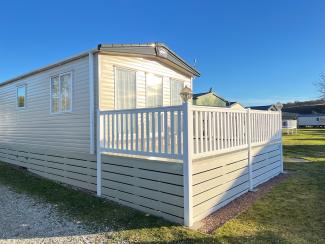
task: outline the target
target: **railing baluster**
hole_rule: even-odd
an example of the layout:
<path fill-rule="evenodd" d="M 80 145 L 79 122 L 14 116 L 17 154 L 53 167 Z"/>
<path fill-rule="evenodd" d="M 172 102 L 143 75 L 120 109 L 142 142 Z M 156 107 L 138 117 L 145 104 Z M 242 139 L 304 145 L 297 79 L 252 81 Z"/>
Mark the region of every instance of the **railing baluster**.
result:
<path fill-rule="evenodd" d="M 138 127 L 139 129 L 138 123 L 139 125 L 139 117 L 138 115 L 140 114 L 136 113 L 135 114 L 135 120 L 134 120 L 136 132 L 135 134 L 136 138 L 135 144 L 136 142 L 136 151 L 139 151 L 139 131 Z"/>
<path fill-rule="evenodd" d="M 113 113 L 112 116 L 112 149 L 116 148 L 115 147 L 115 113 Z"/>
<path fill-rule="evenodd" d="M 203 143 L 204 139 L 203 141 L 203 138 L 204 124 L 203 113 L 201 110 L 199 113 L 200 121 L 199 119 L 200 123 L 199 127 L 200 129 L 200 153 L 203 153 L 204 152 Z"/>
<path fill-rule="evenodd" d="M 220 112 L 216 112 L 216 128 L 217 136 L 216 134 L 217 138 L 217 146 L 216 150 L 219 150 L 220 148 L 220 133 L 219 135 L 220 128 L 219 113 Z"/>
<path fill-rule="evenodd" d="M 153 115 L 151 115 L 152 119 L 152 152 L 153 152 L 157 151 L 155 149 L 156 145 L 155 141 L 156 141 L 155 124 L 155 112 L 150 113 Z"/>
<path fill-rule="evenodd" d="M 195 128 L 195 144 L 194 149 L 195 147 L 195 153 L 198 154 L 199 152 L 199 138 L 198 123 L 199 122 L 198 117 L 198 111 L 195 111 L 194 114 L 194 118 L 195 122 L 194 120 Z"/>
<path fill-rule="evenodd" d="M 150 137 L 150 133 L 149 135 L 150 132 L 149 125 L 150 127 L 149 122 L 149 116 L 150 118 L 148 111 L 146 114 L 146 151 L 149 152 L 150 150 L 150 141 L 149 143 L 150 139 L 149 141 Z"/>
<path fill-rule="evenodd" d="M 171 114 L 171 134 L 170 132 L 171 136 L 171 154 L 174 154 L 175 152 L 174 147 L 175 149 L 175 135 L 174 128 L 175 130 L 174 125 L 174 111 L 172 111 Z"/>
<path fill-rule="evenodd" d="M 159 112 L 157 113 L 158 125 L 158 132 L 157 130 L 158 134 L 158 153 L 161 153 L 162 151 L 161 135 L 162 131 L 160 130 L 162 129 L 161 126 L 161 112 Z"/>
<path fill-rule="evenodd" d="M 141 150 L 143 153 L 144 149 L 144 123 L 143 119 L 144 121 L 143 111 L 141 114 Z"/>
<path fill-rule="evenodd" d="M 124 114 L 121 113 L 121 150 L 125 149 L 124 148 L 124 147 L 123 144 L 124 146 L 123 140 L 124 142 Z"/>
<path fill-rule="evenodd" d="M 103 124 L 102 122 L 103 126 L 103 147 L 106 148 L 106 115 L 102 115 L 104 116 L 101 116 L 102 120 Z"/>
<path fill-rule="evenodd" d="M 208 122 L 207 120 L 208 124 L 207 122 L 208 126 L 208 135 L 207 137 L 209 141 L 208 142 L 208 146 L 209 146 L 207 151 L 212 151 L 212 137 L 211 128 L 212 130 L 211 126 L 212 128 L 211 121 L 211 112 L 208 112 Z"/>
<path fill-rule="evenodd" d="M 126 134 L 126 141 L 125 146 L 126 144 L 126 150 L 129 150 L 129 113 L 127 113 L 125 114 L 126 126 L 126 132 L 125 130 Z"/>
<path fill-rule="evenodd" d="M 165 147 L 164 153 L 167 154 L 168 152 L 168 124 L 167 111 L 164 111 L 164 149 Z"/>
<path fill-rule="evenodd" d="M 212 122 L 211 120 L 212 126 L 212 137 L 213 141 L 212 146 L 212 151 L 215 151 L 216 149 L 216 112 L 212 112 Z"/>
<path fill-rule="evenodd" d="M 207 113 L 205 110 L 204 115 L 204 148 L 205 146 L 204 151 L 207 152 L 208 143 L 207 138 L 208 140 L 207 135 L 207 129 L 208 131 L 207 126 Z"/>
<path fill-rule="evenodd" d="M 131 112 L 130 117 L 131 122 L 130 120 L 130 125 L 131 135 L 130 133 L 131 139 L 131 148 L 130 148 L 132 152 L 134 149 L 134 143 L 133 145 L 134 141 L 133 142 L 134 138 L 134 133 L 133 135 L 134 131 L 133 133 L 134 122 L 133 117 L 134 119 L 134 114 L 132 113 Z"/>
<path fill-rule="evenodd" d="M 181 155 L 182 141 L 182 137 L 181 132 L 182 128 L 181 121 L 181 111 L 178 110 L 177 113 L 177 123 L 178 121 L 177 126 L 177 154 L 180 155 Z"/>

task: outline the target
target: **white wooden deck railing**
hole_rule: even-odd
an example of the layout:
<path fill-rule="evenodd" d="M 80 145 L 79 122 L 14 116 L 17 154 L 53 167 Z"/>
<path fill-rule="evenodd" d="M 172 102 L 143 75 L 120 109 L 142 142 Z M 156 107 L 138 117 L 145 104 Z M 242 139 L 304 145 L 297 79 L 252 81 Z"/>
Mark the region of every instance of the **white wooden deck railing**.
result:
<path fill-rule="evenodd" d="M 156 157 L 181 160 L 183 164 L 184 216 L 184 224 L 191 227 L 193 223 L 193 184 L 192 180 L 193 176 L 192 165 L 193 159 L 243 149 L 247 149 L 249 176 L 249 189 L 253 189 L 252 146 L 265 145 L 276 140 L 281 146 L 281 112 L 260 111 L 247 109 L 243 110 L 234 110 L 227 108 L 207 107 L 184 104 L 179 106 L 106 111 L 98 111 L 97 118 L 97 159 L 97 195 L 101 196 L 101 153 L 106 152 L 122 154 L 141 155 L 149 157 Z M 282 146 L 281 147 L 281 161 L 283 173 Z"/>
<path fill-rule="evenodd" d="M 183 117 L 186 107 L 185 105 L 167 107 L 130 109 L 126 110 L 100 111 L 100 139 L 101 151 L 107 152 L 178 159 L 183 159 L 183 153 L 184 139 L 183 134 L 184 122 L 189 120 Z M 193 158 L 197 158 L 226 152 L 246 148 L 249 146 L 254 146 L 272 141 L 281 139 L 281 115 L 279 112 L 250 110 L 234 110 L 227 108 L 196 106 L 188 106 L 193 122 L 191 123 L 192 129 L 192 150 Z"/>
<path fill-rule="evenodd" d="M 183 116 L 183 106 L 174 106 L 170 107 L 146 108 L 124 110 L 102 111 L 100 113 L 101 139 L 100 137 L 101 150 L 105 152 L 109 152 L 125 154 L 142 155 L 167 158 L 182 159 Z"/>

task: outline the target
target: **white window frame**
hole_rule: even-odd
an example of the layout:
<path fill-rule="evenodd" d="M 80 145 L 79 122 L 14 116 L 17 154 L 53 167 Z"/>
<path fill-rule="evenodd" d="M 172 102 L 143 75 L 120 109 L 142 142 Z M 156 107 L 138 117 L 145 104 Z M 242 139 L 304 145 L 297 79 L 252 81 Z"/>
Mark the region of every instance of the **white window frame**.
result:
<path fill-rule="evenodd" d="M 183 88 L 185 87 L 185 83 L 188 81 L 184 81 L 179 79 L 174 78 L 170 78 L 170 105 L 172 106 L 176 106 L 178 105 L 173 105 L 172 102 L 172 82 L 175 81 L 183 84 Z"/>
<path fill-rule="evenodd" d="M 20 84 L 22 85 L 18 85 L 16 88 L 16 108 L 20 110 L 21 109 L 26 109 L 27 105 L 27 84 Z M 18 89 L 21 88 L 24 87 L 25 89 L 25 96 L 24 105 L 23 107 L 19 107 L 18 104 Z"/>
<path fill-rule="evenodd" d="M 157 106 L 159 107 L 163 107 L 164 105 L 164 76 L 158 74 L 147 72 L 145 72 L 145 107 L 148 108 L 153 108 L 151 107 L 152 106 L 148 107 L 148 98 L 147 93 L 148 95 L 148 88 L 147 90 L 148 84 L 147 84 L 148 82 L 148 74 L 150 74 L 161 78 L 162 82 L 162 102 L 161 106 Z"/>
<path fill-rule="evenodd" d="M 73 98 L 73 73 L 72 71 L 68 71 L 68 72 L 61 73 L 50 76 L 50 114 L 55 114 L 70 113 L 72 112 L 73 102 L 72 104 Z M 61 100 L 61 76 L 66 75 L 66 74 L 70 74 L 71 79 L 70 82 L 71 97 L 70 98 L 70 110 L 64 111 L 62 111 L 61 105 L 62 107 Z M 58 112 L 52 112 L 52 78 L 55 78 L 53 77 L 58 77 L 59 79 L 59 97 Z"/>

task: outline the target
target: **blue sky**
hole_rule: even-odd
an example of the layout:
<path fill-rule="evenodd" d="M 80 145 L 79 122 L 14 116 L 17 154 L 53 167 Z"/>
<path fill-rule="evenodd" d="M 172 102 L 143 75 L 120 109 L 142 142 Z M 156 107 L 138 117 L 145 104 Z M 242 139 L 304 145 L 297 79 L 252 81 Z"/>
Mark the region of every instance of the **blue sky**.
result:
<path fill-rule="evenodd" d="M 94 47 L 100 43 L 125 43 L 164 42 L 192 65 L 197 58 L 197 67 L 203 75 L 194 81 L 194 92 L 207 91 L 211 86 L 219 94 L 230 100 L 235 100 L 247 105 L 314 99 L 318 97 L 317 90 L 313 84 L 317 81 L 321 72 L 325 72 L 325 1 L 273 0 L 201 1 L 88 1 L 31 1 L 14 1 L 0 2 L 0 82 L 41 66 Z"/>

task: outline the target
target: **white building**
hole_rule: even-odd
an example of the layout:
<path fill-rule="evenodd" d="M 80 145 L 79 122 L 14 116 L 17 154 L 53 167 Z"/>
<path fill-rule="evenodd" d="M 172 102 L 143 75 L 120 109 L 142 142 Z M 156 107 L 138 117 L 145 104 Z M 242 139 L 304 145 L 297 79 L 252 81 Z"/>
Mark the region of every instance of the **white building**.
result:
<path fill-rule="evenodd" d="M 297 118 L 298 122 L 298 126 L 301 127 L 314 127 L 325 126 L 325 114 L 307 114 L 305 115 L 299 115 Z"/>

